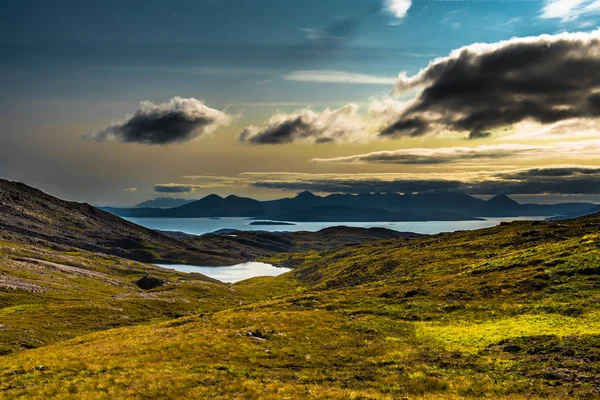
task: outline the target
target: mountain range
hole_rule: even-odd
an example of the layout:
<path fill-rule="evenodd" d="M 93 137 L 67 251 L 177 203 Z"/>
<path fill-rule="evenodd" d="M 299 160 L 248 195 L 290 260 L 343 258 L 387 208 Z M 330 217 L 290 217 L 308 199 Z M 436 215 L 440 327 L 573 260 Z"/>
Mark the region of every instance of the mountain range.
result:
<path fill-rule="evenodd" d="M 180 198 L 164 197 L 157 197 L 157 198 L 150 200 L 145 201 L 133 207 L 140 208 L 170 208 L 179 207 L 184 205 L 193 201 L 194 200 L 189 200 Z"/>
<path fill-rule="evenodd" d="M 548 216 L 580 216 L 600 211 L 600 205 L 589 203 L 521 204 L 502 194 L 488 200 L 484 200 L 458 191 L 444 191 L 413 194 L 377 193 L 367 193 L 355 195 L 345 194 L 333 194 L 326 196 L 318 196 L 310 192 L 303 192 L 292 198 L 264 201 L 231 195 L 225 198 L 212 194 L 201 199 L 176 207 L 161 209 L 147 207 L 127 208 L 106 207 L 102 209 L 123 217 L 180 218 L 225 217 L 245 217 L 297 222 L 334 222 L 415 221 L 444 220 L 448 221 L 471 220 L 489 217 Z"/>

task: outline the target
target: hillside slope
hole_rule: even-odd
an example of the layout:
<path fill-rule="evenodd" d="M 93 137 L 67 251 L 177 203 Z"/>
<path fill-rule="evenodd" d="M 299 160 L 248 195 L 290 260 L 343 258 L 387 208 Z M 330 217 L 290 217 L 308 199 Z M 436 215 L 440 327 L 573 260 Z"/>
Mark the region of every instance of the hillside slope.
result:
<path fill-rule="evenodd" d="M 91 332 L 156 320 L 162 320 L 223 308 L 237 304 L 239 296 L 222 283 L 198 274 L 185 274 L 98 253 L 92 253 L 72 248 L 65 248 L 61 251 L 39 245 L 21 244 L 0 240 L 0 355 L 20 350 L 34 348 Z M 145 280 L 151 282 L 149 286 L 144 285 Z"/>
<path fill-rule="evenodd" d="M 326 230 L 321 233 L 274 234 L 262 232 L 241 232 L 235 235 L 216 235 L 173 237 L 126 221 L 113 214 L 98 209 L 86 204 L 65 201 L 23 184 L 0 179 L 0 238 L 19 243 L 50 245 L 61 251 L 63 245 L 94 252 L 99 252 L 148 263 L 171 264 L 186 264 L 208 266 L 232 265 L 271 255 L 277 252 L 297 251 L 308 248 L 321 249 L 369 240 L 398 237 L 412 237 L 417 236 L 384 229 L 372 230 L 349 228 L 337 228 L 334 233 Z"/>
<path fill-rule="evenodd" d="M 38 243 L 70 246 L 94 252 L 100 252 L 143 262 L 177 262 L 182 260 L 201 263 L 211 258 L 202 254 L 201 250 L 182 241 L 126 221 L 114 215 L 86 204 L 64 201 L 36 189 L 23 184 L 0 179 L 0 238 L 23 243 Z"/>
<path fill-rule="evenodd" d="M 557 222 L 518 222 L 478 231 L 445 234 L 411 240 L 395 239 L 351 245 L 341 249 L 284 254 L 270 259 L 296 268 L 281 277 L 253 279 L 233 285 L 236 291 L 277 293 L 267 301 L 250 300 L 229 309 L 164 323 L 111 330 L 2 358 L 0 390 L 9 396 L 99 398 L 345 398 L 395 399 L 400 398 L 452 399 L 467 397 L 516 399 L 535 398 L 597 398 L 600 391 L 600 281 L 600 215 L 595 215 L 574 220 Z"/>

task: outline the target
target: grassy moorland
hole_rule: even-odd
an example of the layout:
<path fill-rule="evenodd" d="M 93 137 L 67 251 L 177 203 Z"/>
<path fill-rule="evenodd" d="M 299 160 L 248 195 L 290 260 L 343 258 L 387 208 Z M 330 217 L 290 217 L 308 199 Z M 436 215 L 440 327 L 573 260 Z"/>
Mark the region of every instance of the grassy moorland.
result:
<path fill-rule="evenodd" d="M 519 222 L 477 231 L 439 235 L 408 240 L 400 238 L 345 246 L 337 249 L 270 256 L 269 261 L 293 267 L 294 271 L 276 278 L 257 278 L 229 286 L 205 282 L 170 284 L 159 290 L 157 296 L 173 287 L 172 300 L 182 295 L 198 308 L 195 315 L 90 333 L 74 332 L 74 338 L 0 357 L 0 394 L 7 398 L 274 398 L 448 399 L 459 398 L 598 398 L 600 394 L 600 215 L 558 222 Z M 2 318 L 3 330 L 19 323 L 19 300 L 15 297 Z M 190 279 L 169 272 L 169 282 Z M 78 314 L 60 310 L 63 317 L 72 320 Z M 120 315 L 121 311 L 105 311 L 107 317 Z M 147 266 L 135 264 L 142 275 Z M 192 305 L 181 314 L 194 313 Z M 208 284 L 210 290 L 196 290 Z"/>
<path fill-rule="evenodd" d="M 26 349 L 31 349 L 96 331 L 156 321 L 163 321 L 188 315 L 196 315 L 235 306 L 244 301 L 270 298 L 277 290 L 273 287 L 268 295 L 257 291 L 245 292 L 198 274 L 185 274 L 107 255 L 68 248 L 62 251 L 36 246 L 0 241 L 0 356 Z M 151 278 L 149 287 L 138 282 L 145 277 Z"/>

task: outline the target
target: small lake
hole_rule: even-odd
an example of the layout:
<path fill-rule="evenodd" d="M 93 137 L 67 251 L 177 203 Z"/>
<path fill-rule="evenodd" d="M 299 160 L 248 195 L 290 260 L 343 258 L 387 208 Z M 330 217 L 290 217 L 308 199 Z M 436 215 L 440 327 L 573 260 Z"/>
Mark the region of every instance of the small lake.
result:
<path fill-rule="evenodd" d="M 212 278 L 223 282 L 232 283 L 255 277 L 264 276 L 277 276 L 292 270 L 285 268 L 278 268 L 266 263 L 256 262 L 248 262 L 232 266 L 222 267 L 213 267 L 182 265 L 174 265 L 156 264 L 162 268 L 172 269 L 186 273 L 199 273 Z"/>
<path fill-rule="evenodd" d="M 521 220 L 543 220 L 548 217 L 532 217 L 487 218 L 479 221 L 429 221 L 407 222 L 296 222 L 291 225 L 249 225 L 256 220 L 245 218 L 223 218 L 219 219 L 203 218 L 125 218 L 126 220 L 151 229 L 167 231 L 180 231 L 188 234 L 199 235 L 210 233 L 223 229 L 232 229 L 244 231 L 263 231 L 276 232 L 317 231 L 334 226 L 344 226 L 368 228 L 379 227 L 405 232 L 411 232 L 425 234 L 435 234 L 443 232 L 450 232 L 460 230 L 472 230 L 491 227 L 498 225 L 502 222 L 507 222 Z"/>

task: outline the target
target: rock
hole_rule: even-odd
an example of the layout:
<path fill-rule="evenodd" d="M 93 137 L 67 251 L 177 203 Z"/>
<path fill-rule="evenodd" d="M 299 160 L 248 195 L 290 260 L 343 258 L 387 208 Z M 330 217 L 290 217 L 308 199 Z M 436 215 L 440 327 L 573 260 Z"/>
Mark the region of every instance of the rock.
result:
<path fill-rule="evenodd" d="M 23 369 L 18 369 L 20 370 L 15 370 L 5 373 L 5 376 L 9 376 L 20 375 L 26 374 L 26 371 Z"/>
<path fill-rule="evenodd" d="M 166 282 L 158 278 L 149 276 L 150 275 L 146 275 L 139 280 L 135 282 L 139 288 L 146 290 L 148 290 L 156 288 L 161 286 L 165 284 Z"/>
<path fill-rule="evenodd" d="M 262 330 L 258 329 L 257 330 L 248 332 L 247 336 L 255 337 L 263 339 L 266 339 L 267 335 Z"/>

